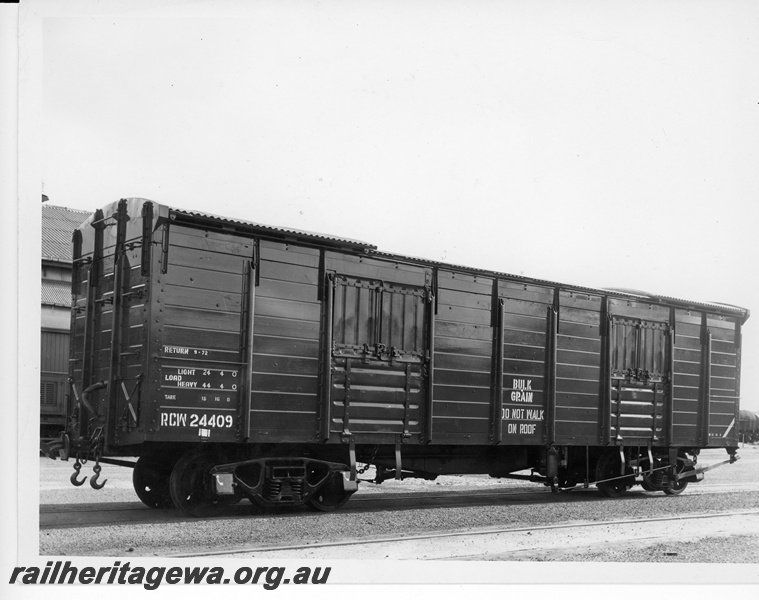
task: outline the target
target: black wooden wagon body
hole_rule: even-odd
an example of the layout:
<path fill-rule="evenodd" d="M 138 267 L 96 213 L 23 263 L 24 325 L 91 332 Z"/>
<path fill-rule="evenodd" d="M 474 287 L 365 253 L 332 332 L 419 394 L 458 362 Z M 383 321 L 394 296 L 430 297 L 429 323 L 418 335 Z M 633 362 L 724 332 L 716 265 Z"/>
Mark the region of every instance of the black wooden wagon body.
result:
<path fill-rule="evenodd" d="M 595 482 L 606 495 L 617 495 L 636 483 L 673 494 L 702 477 L 694 465 L 699 448 L 725 447 L 733 458 L 738 443 L 741 325 L 749 317 L 746 309 L 624 292 L 584 288 L 382 253 L 361 242 L 267 226 L 167 207 L 150 201 L 129 198 L 99 211 L 75 232 L 69 426 L 56 447 L 60 454 L 118 463 L 114 456 L 138 456 L 134 485 L 144 502 L 158 507 L 173 503 L 190 513 L 203 514 L 222 501 L 245 496 L 261 504 L 309 504 L 325 510 L 339 506 L 356 488 L 356 462 L 376 465 L 376 478 L 472 473 L 528 477 L 557 488 Z"/>

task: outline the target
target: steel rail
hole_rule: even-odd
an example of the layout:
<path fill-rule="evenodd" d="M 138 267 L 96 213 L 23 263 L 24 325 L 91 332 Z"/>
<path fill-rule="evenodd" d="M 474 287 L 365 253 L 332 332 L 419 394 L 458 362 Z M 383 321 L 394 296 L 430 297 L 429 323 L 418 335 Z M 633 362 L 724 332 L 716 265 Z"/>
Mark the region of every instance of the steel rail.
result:
<path fill-rule="evenodd" d="M 512 528 L 494 528 L 413 535 L 414 536 L 399 536 L 354 540 L 345 540 L 329 542 L 320 542 L 309 544 L 257 547 L 218 551 L 168 554 L 165 556 L 173 558 L 184 558 L 214 556 L 227 556 L 248 553 L 256 553 L 292 550 L 311 550 L 320 548 L 339 547 L 386 543 L 391 543 L 470 536 L 490 535 L 508 533 L 518 533 L 575 528 L 583 528 L 614 525 L 628 525 L 632 524 L 674 521 L 683 521 L 751 515 L 759 515 L 759 509 L 720 513 L 690 514 L 661 517 L 625 519 L 606 521 L 592 521 Z"/>

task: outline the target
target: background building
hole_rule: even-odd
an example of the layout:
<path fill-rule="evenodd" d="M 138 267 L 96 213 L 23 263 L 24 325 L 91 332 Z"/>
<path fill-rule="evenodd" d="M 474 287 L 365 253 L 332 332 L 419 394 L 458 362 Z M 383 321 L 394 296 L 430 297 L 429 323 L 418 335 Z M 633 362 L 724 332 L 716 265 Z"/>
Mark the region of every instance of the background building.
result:
<path fill-rule="evenodd" d="M 69 335 L 71 312 L 72 233 L 91 213 L 84 211 L 42 204 L 41 255 L 41 365 L 40 369 L 41 437 L 55 437 L 65 423 L 65 408 L 66 380 L 68 375 Z M 46 198 L 43 194 L 43 203 Z"/>

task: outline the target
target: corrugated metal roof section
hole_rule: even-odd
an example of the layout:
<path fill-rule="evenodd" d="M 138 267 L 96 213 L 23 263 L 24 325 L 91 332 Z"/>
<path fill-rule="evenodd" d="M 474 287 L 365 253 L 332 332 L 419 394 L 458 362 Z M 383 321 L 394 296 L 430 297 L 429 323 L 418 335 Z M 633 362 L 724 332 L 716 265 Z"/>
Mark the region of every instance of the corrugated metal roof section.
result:
<path fill-rule="evenodd" d="M 291 236 L 301 239 L 311 239 L 322 243 L 327 242 L 337 246 L 354 248 L 355 249 L 376 250 L 376 246 L 359 240 L 344 238 L 318 233 L 262 224 L 238 219 L 229 218 L 202 212 L 182 209 L 171 208 L 170 212 L 180 215 L 186 215 L 191 217 L 233 225 L 239 225 L 254 232 L 267 232 L 281 236 Z"/>
<path fill-rule="evenodd" d="M 45 305 L 71 307 L 71 282 L 55 280 L 45 280 L 43 279 L 41 283 L 41 303 Z"/>
<path fill-rule="evenodd" d="M 92 214 L 86 211 L 42 204 L 41 253 L 42 259 L 66 262 L 72 262 L 72 233 Z"/>

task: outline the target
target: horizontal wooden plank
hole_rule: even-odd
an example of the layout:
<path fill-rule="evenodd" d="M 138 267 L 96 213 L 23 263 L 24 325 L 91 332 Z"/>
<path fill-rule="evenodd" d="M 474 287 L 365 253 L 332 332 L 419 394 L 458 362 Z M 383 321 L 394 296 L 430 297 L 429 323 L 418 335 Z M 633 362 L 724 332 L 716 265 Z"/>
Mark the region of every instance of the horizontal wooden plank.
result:
<path fill-rule="evenodd" d="M 475 356 L 464 356 L 441 353 L 435 353 L 435 369 L 448 369 L 489 372 L 492 366 L 492 362 L 491 357 Z"/>
<path fill-rule="evenodd" d="M 406 374 L 400 371 L 386 371 L 360 368 L 356 366 L 351 368 L 350 377 L 350 388 L 353 389 L 361 387 L 373 387 L 387 389 L 388 392 L 394 395 L 397 393 L 403 394 L 406 384 Z M 332 375 L 333 387 L 344 387 L 346 379 L 346 372 L 339 367 L 335 366 Z M 409 383 L 412 390 L 418 390 L 422 382 L 418 376 L 411 378 Z"/>
<path fill-rule="evenodd" d="M 318 269 L 304 266 L 287 264 L 277 262 L 262 260 L 259 265 L 259 280 L 264 279 L 284 281 L 314 285 L 320 285 Z"/>
<path fill-rule="evenodd" d="M 490 311 L 448 305 L 439 302 L 437 307 L 438 313 L 438 317 L 443 320 L 453 322 L 474 324 L 487 326 L 491 324 L 492 318 Z"/>
<path fill-rule="evenodd" d="M 311 340 L 286 338 L 255 334 L 254 337 L 254 348 L 256 353 L 262 354 L 279 355 L 297 357 L 311 357 L 318 358 L 319 354 L 319 344 L 318 340 Z"/>
<path fill-rule="evenodd" d="M 251 388 L 258 391 L 290 393 L 297 394 L 316 394 L 318 390 L 318 380 L 316 376 L 310 375 L 296 375 L 287 373 L 277 374 L 252 372 L 251 375 Z"/>
<path fill-rule="evenodd" d="M 691 322 L 693 323 L 676 321 L 675 326 L 675 330 L 677 336 L 682 335 L 696 338 L 700 338 L 701 334 L 701 328 L 700 315 L 697 322 Z"/>
<path fill-rule="evenodd" d="M 438 282 L 438 293 L 440 294 L 444 290 L 455 290 L 487 295 L 492 294 L 493 282 L 489 277 L 475 276 L 465 273 L 448 271 L 444 269 L 439 269 L 437 278 Z"/>
<path fill-rule="evenodd" d="M 707 314 L 707 327 L 711 329 L 718 329 L 727 331 L 731 333 L 735 331 L 736 327 L 736 319 L 733 317 L 727 317 L 711 314 Z M 731 335 L 730 339 L 732 339 Z"/>
<path fill-rule="evenodd" d="M 437 298 L 439 306 L 441 304 L 466 308 L 473 308 L 490 311 L 491 307 L 492 296 L 490 293 L 486 294 L 478 294 L 470 292 L 455 291 L 443 289 L 440 289 Z"/>
<path fill-rule="evenodd" d="M 668 322 L 670 315 L 670 308 L 640 301 L 625 300 L 610 298 L 608 301 L 608 309 L 610 314 L 621 317 L 625 317 L 649 321 L 664 322 Z"/>
<path fill-rule="evenodd" d="M 596 339 L 578 338 L 561 334 L 557 335 L 557 346 L 558 350 L 568 350 L 588 352 L 600 355 L 601 347 L 601 339 Z"/>
<path fill-rule="evenodd" d="M 600 382 L 592 381 L 583 381 L 571 379 L 557 378 L 556 383 L 556 388 L 557 392 L 593 394 L 597 395 L 600 394 L 602 386 Z"/>
<path fill-rule="evenodd" d="M 277 244 L 277 248 L 262 243 L 260 246 L 260 259 L 263 261 L 284 263 L 285 264 L 305 266 L 314 268 L 318 268 L 320 260 L 319 251 L 316 249 L 293 246 L 285 244 Z"/>
<path fill-rule="evenodd" d="M 600 339 L 601 334 L 599 326 L 590 325 L 583 323 L 568 322 L 562 320 L 559 324 L 559 333 L 566 336 L 594 339 Z"/>
<path fill-rule="evenodd" d="M 510 313 L 504 313 L 504 330 L 517 330 L 547 333 L 547 319 L 544 317 L 532 317 L 524 315 L 518 315 Z"/>
<path fill-rule="evenodd" d="M 686 349 L 678 347 L 675 347 L 674 357 L 676 362 L 681 361 L 693 363 L 700 363 L 701 359 L 701 349 Z"/>
<path fill-rule="evenodd" d="M 737 363 L 736 358 L 736 354 L 728 353 L 714 352 L 714 350 L 711 354 L 711 363 L 714 365 L 732 366 L 736 366 Z"/>
<path fill-rule="evenodd" d="M 559 295 L 559 304 L 561 312 L 566 308 L 571 308 L 580 309 L 597 312 L 601 311 L 602 297 L 599 295 L 595 295 L 577 292 L 561 291 Z"/>
<path fill-rule="evenodd" d="M 365 425 L 372 421 L 377 422 L 392 423 L 391 430 L 402 431 L 406 412 L 403 404 L 387 404 L 365 403 L 359 398 L 352 398 L 349 407 L 349 425 L 352 430 L 358 422 L 363 425 L 358 429 L 366 430 Z M 342 424 L 344 417 L 344 404 L 334 401 L 331 413 L 334 423 Z M 409 421 L 418 424 L 420 417 L 418 405 L 409 409 Z"/>
<path fill-rule="evenodd" d="M 227 273 L 195 269 L 190 267 L 174 266 L 163 276 L 164 287 L 167 288 L 172 285 L 181 286 L 184 288 L 211 290 L 235 293 L 241 293 L 243 288 L 243 280 L 242 273 L 238 274 Z"/>
<path fill-rule="evenodd" d="M 455 401 L 464 402 L 468 401 L 475 402 L 486 403 L 490 402 L 491 396 L 491 389 L 485 388 L 450 386 L 440 385 L 436 383 L 433 387 L 433 397 L 434 401 Z"/>
<path fill-rule="evenodd" d="M 267 249 L 276 250 L 286 250 L 292 253 L 299 253 L 307 255 L 316 256 L 320 255 L 320 250 L 316 248 L 295 244 L 288 242 L 281 242 L 272 240 L 260 239 L 259 246 L 261 250 Z"/>
<path fill-rule="evenodd" d="M 491 408 L 489 404 L 456 402 L 434 402 L 433 409 L 433 415 L 436 417 L 461 417 L 466 418 L 473 417 L 483 419 L 490 419 Z"/>
<path fill-rule="evenodd" d="M 599 418 L 599 410 L 596 408 L 569 407 L 557 406 L 555 420 L 563 422 L 565 429 L 568 429 L 569 422 L 592 423 L 597 426 Z"/>
<path fill-rule="evenodd" d="M 244 273 L 246 266 L 252 259 L 252 248 L 248 255 L 227 254 L 203 249 L 176 247 L 172 246 L 169 251 L 168 258 L 168 271 L 176 267 L 186 267 L 211 271 L 238 274 Z"/>
<path fill-rule="evenodd" d="M 446 321 L 436 318 L 435 323 L 435 336 L 481 340 L 493 340 L 493 328 L 488 325 L 480 325 Z"/>
<path fill-rule="evenodd" d="M 378 280 L 422 288 L 431 278 L 431 269 L 419 266 L 394 261 L 340 254 L 332 252 L 325 252 L 325 259 L 326 269 L 344 275 L 358 277 L 363 279 Z"/>
<path fill-rule="evenodd" d="M 206 240 L 229 244 L 246 243 L 252 239 L 252 237 L 235 232 L 229 233 L 208 229 L 201 226 L 192 226 L 188 224 L 178 224 L 172 221 L 170 227 L 170 236 L 184 235 Z"/>
<path fill-rule="evenodd" d="M 240 313 L 241 308 L 241 300 L 242 296 L 240 292 L 229 292 L 183 287 L 168 285 L 160 293 L 158 297 L 163 304 L 169 306 L 181 306 L 206 309 L 219 309 L 224 311 Z"/>
<path fill-rule="evenodd" d="M 462 355 L 485 356 L 492 356 L 493 346 L 492 341 L 486 341 L 458 338 L 453 338 L 436 336 L 434 340 L 434 346 L 435 352 L 449 352 Z"/>
<path fill-rule="evenodd" d="M 546 332 L 535 332 L 510 329 L 504 329 L 503 338 L 504 343 L 509 345 L 530 346 L 544 348 L 546 345 Z"/>
<path fill-rule="evenodd" d="M 692 337 L 679 334 L 676 334 L 675 341 L 675 346 L 676 350 L 682 349 L 687 350 L 700 350 L 702 346 L 700 338 L 696 337 Z"/>
<path fill-rule="evenodd" d="M 433 415 L 433 438 L 435 438 L 438 432 L 455 433 L 489 433 L 490 427 L 490 420 L 487 418 L 468 418 L 439 416 Z"/>
<path fill-rule="evenodd" d="M 696 425 L 698 422 L 698 415 L 694 413 L 688 412 L 683 412 L 675 410 L 673 412 L 673 423 L 675 427 L 682 425 Z"/>
<path fill-rule="evenodd" d="M 315 303 L 318 302 L 318 286 L 307 284 L 261 278 L 255 292 L 257 298 L 272 298 Z"/>
<path fill-rule="evenodd" d="M 711 373 L 713 377 L 724 377 L 728 378 L 735 379 L 737 375 L 737 367 L 734 365 L 711 365 Z"/>
<path fill-rule="evenodd" d="M 239 333 L 242 327 L 241 316 L 239 313 L 200 309 L 177 306 L 166 307 L 164 314 L 164 324 L 169 325 L 212 330 L 234 332 Z"/>
<path fill-rule="evenodd" d="M 684 310 L 680 309 L 675 309 L 675 320 L 678 325 L 682 323 L 700 326 L 702 319 L 702 313 L 697 311 Z"/>
<path fill-rule="evenodd" d="M 556 368 L 557 377 L 571 379 L 576 379 L 600 381 L 601 377 L 601 371 L 600 367 L 574 366 L 559 364 Z"/>
<path fill-rule="evenodd" d="M 556 405 L 566 408 L 577 408 L 598 410 L 601 402 L 600 394 L 594 394 L 588 395 L 557 391 L 556 398 Z"/>
<path fill-rule="evenodd" d="M 572 308 L 561 308 L 559 312 L 559 328 L 562 329 L 570 323 L 586 324 L 595 327 L 593 336 L 596 337 L 599 335 L 600 327 L 600 313 L 592 311 Z"/>
<path fill-rule="evenodd" d="M 291 338 L 309 339 L 318 341 L 320 332 L 320 323 L 315 321 L 307 321 L 297 320 L 267 316 L 256 313 L 254 321 L 254 333 L 257 335 Z"/>
<path fill-rule="evenodd" d="M 504 360 L 503 371 L 505 377 L 517 377 L 521 378 L 528 377 L 541 377 L 545 375 L 546 370 L 546 366 L 544 362 L 526 361 L 511 360 Z"/>
<path fill-rule="evenodd" d="M 673 396 L 675 399 L 690 400 L 698 400 L 700 396 L 698 387 L 674 386 L 673 389 Z"/>
<path fill-rule="evenodd" d="M 434 380 L 436 384 L 453 386 L 490 388 L 491 384 L 491 375 L 488 371 L 484 373 L 478 372 L 452 371 L 436 368 L 434 374 Z"/>
<path fill-rule="evenodd" d="M 255 298 L 255 311 L 256 315 L 279 318 L 283 318 L 301 321 L 306 321 L 319 322 L 321 318 L 321 307 L 320 303 L 313 303 L 279 299 L 260 297 Z"/>
<path fill-rule="evenodd" d="M 554 294 L 554 288 L 535 285 L 525 283 L 499 279 L 499 296 L 509 298 L 540 302 L 546 304 L 553 304 Z"/>
<path fill-rule="evenodd" d="M 586 352 L 574 350 L 558 349 L 557 352 L 557 364 L 593 366 L 600 367 L 601 363 L 601 357 L 600 352 Z"/>
<path fill-rule="evenodd" d="M 735 342 L 735 331 L 732 329 L 725 329 L 712 326 L 710 329 L 711 336 L 713 341 L 723 343 L 725 348 L 732 346 Z"/>
<path fill-rule="evenodd" d="M 403 418 L 403 408 L 405 404 L 405 395 L 401 389 L 390 390 L 383 388 L 359 387 L 357 388 L 351 388 L 350 403 L 350 407 L 360 405 L 373 404 L 391 407 L 401 410 L 399 418 Z M 416 411 L 423 401 L 423 396 L 418 388 L 409 393 L 409 403 L 410 409 Z M 333 389 L 331 397 L 333 402 L 343 405 L 346 397 L 345 389 L 336 385 Z M 361 418 L 360 416 L 356 416 L 351 409 L 350 418 Z M 339 414 L 343 414 L 341 408 Z"/>
<path fill-rule="evenodd" d="M 251 409 L 259 411 L 280 411 L 302 413 L 311 413 L 315 415 L 319 407 L 317 394 L 286 394 L 268 391 L 254 390 L 251 394 Z"/>
<path fill-rule="evenodd" d="M 624 401 L 618 402 L 612 402 L 612 416 L 618 413 L 622 415 L 645 415 L 652 416 L 655 412 L 655 406 L 651 403 L 644 402 Z"/>
<path fill-rule="evenodd" d="M 674 372 L 678 374 L 696 375 L 697 377 L 701 371 L 701 365 L 698 363 L 678 361 L 674 361 Z"/>
<path fill-rule="evenodd" d="M 546 353 L 546 349 L 542 347 L 522 346 L 520 345 L 504 344 L 504 360 L 512 359 L 521 360 L 528 360 L 537 361 L 542 363 L 545 361 Z"/>
<path fill-rule="evenodd" d="M 273 356 L 254 353 L 252 357 L 252 371 L 260 373 L 282 373 L 280 374 L 292 373 L 298 375 L 308 375 L 317 376 L 319 369 L 319 362 L 317 358 L 308 358 L 284 356 Z"/>
<path fill-rule="evenodd" d="M 677 373 L 675 373 L 673 377 L 673 382 L 674 386 L 683 386 L 687 387 L 696 388 L 699 386 L 700 377 L 697 375 L 692 375 Z"/>
<path fill-rule="evenodd" d="M 537 302 L 532 302 L 528 301 L 504 298 L 503 300 L 504 313 L 519 315 L 524 315 L 542 318 L 547 318 L 549 308 L 544 304 Z"/>
<path fill-rule="evenodd" d="M 240 345 L 240 337 L 239 333 L 212 331 L 195 328 L 190 328 L 170 326 L 164 326 L 162 344 L 184 347 L 189 347 L 235 351 L 239 351 Z"/>
<path fill-rule="evenodd" d="M 722 377 L 711 376 L 711 386 L 712 394 L 721 394 L 721 392 L 727 391 L 734 392 L 736 389 L 736 383 L 735 379 Z"/>

